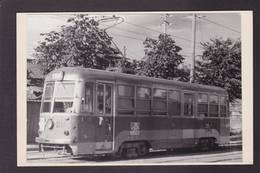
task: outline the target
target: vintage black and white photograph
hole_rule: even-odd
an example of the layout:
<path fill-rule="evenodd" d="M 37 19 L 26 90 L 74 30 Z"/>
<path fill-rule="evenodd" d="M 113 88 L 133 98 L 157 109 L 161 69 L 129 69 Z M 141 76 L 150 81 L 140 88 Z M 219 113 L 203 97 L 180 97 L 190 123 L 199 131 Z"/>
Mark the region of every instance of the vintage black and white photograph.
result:
<path fill-rule="evenodd" d="M 17 116 L 17 136 L 18 166 L 60 166 L 137 165 L 222 164 L 253 164 L 253 144 L 251 94 L 251 71 L 252 59 L 250 42 L 252 29 L 252 11 L 227 11 L 211 12 L 189 11 L 187 12 L 147 12 L 73 13 L 17 13 L 18 50 L 17 61 L 24 63 L 23 67 L 18 67 L 19 88 L 18 93 L 19 110 Z"/>

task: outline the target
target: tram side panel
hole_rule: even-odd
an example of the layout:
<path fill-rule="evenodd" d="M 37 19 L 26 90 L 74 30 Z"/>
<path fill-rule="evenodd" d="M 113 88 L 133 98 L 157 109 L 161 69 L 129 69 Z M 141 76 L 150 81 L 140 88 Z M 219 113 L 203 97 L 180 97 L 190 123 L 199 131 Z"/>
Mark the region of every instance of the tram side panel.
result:
<path fill-rule="evenodd" d="M 215 140 L 217 142 L 219 140 L 221 128 L 220 125 L 220 119 L 218 117 L 214 118 L 210 118 L 204 117 L 206 118 L 197 118 L 196 121 L 196 126 L 197 124 L 196 131 L 197 129 L 196 136 L 196 143 L 198 144 L 200 139 L 210 138 Z"/>
<path fill-rule="evenodd" d="M 112 127 L 112 117 L 100 116 L 88 115 L 90 116 L 78 116 L 75 124 L 78 124 L 78 139 L 74 145 L 75 150 L 73 153 L 77 155 L 78 154 L 97 154 L 108 153 L 112 152 L 113 139 L 112 134 L 113 136 Z"/>
<path fill-rule="evenodd" d="M 116 118 L 116 130 L 115 134 L 116 136 L 115 140 L 116 144 L 116 151 L 122 143 L 127 142 L 131 142 L 144 141 L 149 143 L 151 148 L 156 149 L 162 149 L 179 148 L 184 147 L 185 142 L 187 146 L 192 146 L 194 140 L 193 135 L 186 136 L 185 140 L 183 137 L 184 131 L 189 131 L 193 132 L 192 126 L 192 122 L 183 129 L 183 120 L 181 117 L 177 118 L 173 118 L 168 116 L 154 116 L 148 115 L 146 116 L 142 115 L 132 116 L 118 115 Z"/>
<path fill-rule="evenodd" d="M 230 119 L 228 118 L 223 118 L 221 119 L 220 120 L 220 137 L 218 143 L 221 144 L 228 144 L 230 141 Z"/>
<path fill-rule="evenodd" d="M 137 140 L 144 141 L 148 141 L 152 148 L 155 149 L 167 149 L 171 148 L 178 147 L 181 145 L 182 129 L 181 131 L 182 122 L 181 118 L 173 118 L 169 116 L 161 115 L 156 115 L 154 116 L 150 116 L 146 117 L 142 116 L 138 116 L 137 120 L 140 124 L 140 133 L 136 138 Z"/>

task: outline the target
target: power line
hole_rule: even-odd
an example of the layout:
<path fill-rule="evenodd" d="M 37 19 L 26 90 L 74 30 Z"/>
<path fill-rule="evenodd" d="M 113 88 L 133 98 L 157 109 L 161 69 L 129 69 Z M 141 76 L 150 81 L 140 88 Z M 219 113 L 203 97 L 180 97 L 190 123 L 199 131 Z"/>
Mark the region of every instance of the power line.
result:
<path fill-rule="evenodd" d="M 143 42 L 144 40 L 139 39 L 139 38 L 127 36 L 126 35 L 116 34 L 112 32 L 109 32 L 113 35 L 117 35 L 118 36 L 127 38 L 136 40 L 141 41 Z"/>
<path fill-rule="evenodd" d="M 158 33 L 162 34 L 162 32 L 149 28 L 141 25 L 139 25 L 132 23 L 124 21 L 126 22 L 124 23 L 128 23 L 127 24 L 142 28 L 152 31 Z M 188 42 L 191 42 L 191 40 L 178 36 L 173 35 L 171 34 L 167 34 L 173 37 L 178 38 L 184 40 Z M 196 44 L 201 44 L 198 42 L 196 42 Z"/>
<path fill-rule="evenodd" d="M 205 18 L 199 17 L 198 18 L 200 19 L 208 22 L 216 25 L 227 29 L 240 34 L 241 32 L 229 27 L 222 24 L 220 24 L 211 20 Z"/>
<path fill-rule="evenodd" d="M 119 31 L 125 31 L 126 32 L 132 33 L 137 35 L 146 36 L 147 38 L 148 36 L 145 35 L 144 33 L 136 32 L 135 31 L 131 31 L 132 30 L 124 29 L 124 28 L 115 27 L 111 29 L 119 30 Z M 106 25 L 103 25 L 106 26 Z M 149 37 L 150 37 L 150 36 Z"/>
<path fill-rule="evenodd" d="M 132 25 L 138 27 L 143 28 L 147 30 L 148 30 L 162 34 L 161 33 L 161 32 L 147 27 L 140 25 L 135 24 L 133 23 L 127 22 L 125 21 L 126 24 Z"/>
<path fill-rule="evenodd" d="M 138 35 L 149 37 L 152 37 L 150 36 L 144 35 L 144 33 L 137 32 L 126 29 L 115 27 L 112 29 L 121 30 L 119 31 L 124 31 Z M 135 24 L 129 22 L 125 22 L 125 23 L 136 26 L 137 27 L 145 28 L 145 29 L 153 31 L 159 33 L 163 33 L 158 31 L 157 30 L 151 29 L 150 28 Z M 191 40 L 178 36 L 173 35 L 171 34 L 167 34 L 173 37 L 178 38 L 185 41 L 189 43 L 191 42 Z M 196 42 L 196 44 L 200 45 L 200 42 Z M 105 24 L 104 26 L 106 26 Z"/>
<path fill-rule="evenodd" d="M 130 52 L 132 55 L 132 57 L 142 57 L 142 56 L 137 54 L 137 53 L 134 52 L 136 51 L 133 51 L 128 48 L 127 47 L 127 52 Z M 139 51 L 143 51 L 143 49 L 138 49 Z M 117 44 L 120 42 L 116 41 L 114 41 L 118 43 Z M 111 33 L 115 35 L 117 34 Z M 135 56 L 133 56 L 134 53 Z M 122 44 L 123 44 L 123 43 L 122 42 Z M 136 49 L 135 48 L 135 50 L 136 50 Z"/>

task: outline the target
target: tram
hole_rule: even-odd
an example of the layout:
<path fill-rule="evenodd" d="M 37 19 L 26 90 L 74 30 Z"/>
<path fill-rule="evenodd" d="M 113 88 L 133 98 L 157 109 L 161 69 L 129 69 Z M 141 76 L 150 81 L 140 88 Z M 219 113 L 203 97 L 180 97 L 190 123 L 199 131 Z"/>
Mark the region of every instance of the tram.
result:
<path fill-rule="evenodd" d="M 182 82 L 171 80 L 167 80 L 120 73 L 77 67 L 65 67 L 53 71 L 46 76 L 45 81 L 40 113 L 38 136 L 36 140 L 41 151 L 49 147 L 54 148 L 61 148 L 69 153 L 73 155 L 92 155 L 107 154 L 130 157 L 135 156 L 145 155 L 151 150 L 164 149 L 168 150 L 180 148 L 193 147 L 206 148 L 210 149 L 229 142 L 230 128 L 230 122 L 228 110 L 228 93 L 222 88 Z"/>

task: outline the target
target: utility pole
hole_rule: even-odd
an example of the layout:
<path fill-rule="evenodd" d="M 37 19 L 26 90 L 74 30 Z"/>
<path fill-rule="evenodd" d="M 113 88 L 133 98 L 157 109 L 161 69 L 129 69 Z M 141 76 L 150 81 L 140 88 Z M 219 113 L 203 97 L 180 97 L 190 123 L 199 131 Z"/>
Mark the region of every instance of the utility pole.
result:
<path fill-rule="evenodd" d="M 123 49 L 123 57 L 126 58 L 126 46 L 124 46 Z"/>
<path fill-rule="evenodd" d="M 167 33 L 167 28 L 169 24 L 168 20 L 169 14 L 166 14 L 165 13 L 163 22 L 164 26 L 164 35 L 168 34 Z"/>
<path fill-rule="evenodd" d="M 191 67 L 190 78 L 190 82 L 193 83 L 194 81 L 195 65 L 195 47 L 196 43 L 195 45 L 196 41 L 196 14 L 193 14 L 192 21 L 192 56 Z"/>
<path fill-rule="evenodd" d="M 124 62 L 125 64 L 126 56 L 126 49 L 127 51 L 126 46 L 123 46 L 123 56 L 120 62 L 119 63 L 119 68 L 120 70 L 118 71 L 122 72 L 126 70 L 124 64 L 125 66 Z"/>

